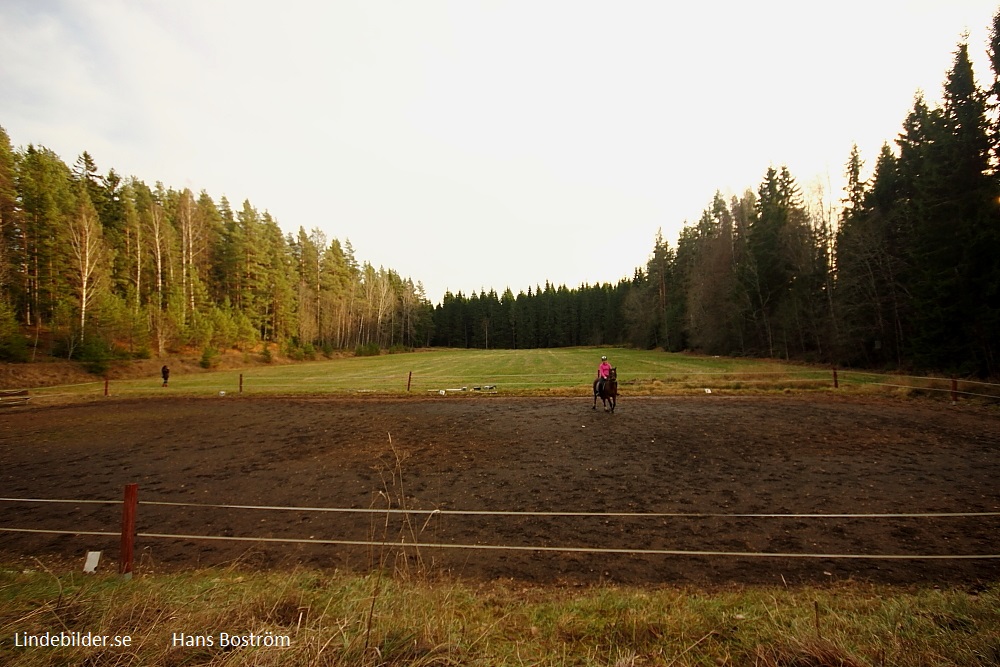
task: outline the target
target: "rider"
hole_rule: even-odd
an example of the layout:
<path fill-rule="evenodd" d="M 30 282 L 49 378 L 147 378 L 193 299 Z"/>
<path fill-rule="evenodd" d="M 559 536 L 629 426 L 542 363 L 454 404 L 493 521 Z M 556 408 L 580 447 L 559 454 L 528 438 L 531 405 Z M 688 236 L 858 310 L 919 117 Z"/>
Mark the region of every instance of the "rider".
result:
<path fill-rule="evenodd" d="M 606 381 L 607 381 L 611 368 L 606 356 L 602 356 L 595 381 L 595 394 L 599 394 L 602 390 Z"/>

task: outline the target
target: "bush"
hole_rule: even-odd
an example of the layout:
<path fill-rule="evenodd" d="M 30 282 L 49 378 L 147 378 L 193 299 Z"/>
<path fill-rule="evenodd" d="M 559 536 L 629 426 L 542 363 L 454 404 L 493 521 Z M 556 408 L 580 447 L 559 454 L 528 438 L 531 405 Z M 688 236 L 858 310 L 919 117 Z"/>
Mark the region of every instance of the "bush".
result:
<path fill-rule="evenodd" d="M 292 342 L 289 342 L 286 346 L 285 351 L 285 355 L 290 359 L 294 361 L 303 361 L 305 357 L 303 350 Z"/>
<path fill-rule="evenodd" d="M 87 371 L 95 375 L 105 375 L 110 368 L 111 362 L 116 356 L 114 346 L 103 337 L 99 335 L 90 334 L 85 337 L 78 350 L 77 357 Z"/>
<path fill-rule="evenodd" d="M 4 336 L 0 336 L 0 361 L 23 363 L 29 361 L 28 342 L 25 336 L 19 332 L 15 332 Z"/>
<path fill-rule="evenodd" d="M 0 300 L 0 361 L 19 362 L 28 362 L 28 342 L 26 337 L 21 333 L 12 308 Z"/>
<path fill-rule="evenodd" d="M 363 357 L 366 356 L 378 356 L 380 353 L 380 346 L 376 343 L 369 343 L 362 345 L 358 345 L 355 350 L 355 356 Z"/>
<path fill-rule="evenodd" d="M 215 306 L 210 313 L 213 331 L 211 341 L 211 345 L 218 349 L 228 349 L 235 346 L 239 338 L 239 326 L 230 311 Z"/>
<path fill-rule="evenodd" d="M 216 368 L 219 364 L 221 359 L 219 351 L 210 346 L 204 347 L 200 362 L 199 361 L 201 367 L 207 369 Z"/>
<path fill-rule="evenodd" d="M 300 344 L 297 339 L 293 337 L 286 342 L 285 347 L 285 355 L 290 359 L 296 361 L 315 360 L 316 356 L 316 352 L 314 346 L 309 342 Z"/>
<path fill-rule="evenodd" d="M 206 349 L 213 343 L 214 337 L 214 322 L 211 315 L 205 316 L 197 312 L 193 312 L 191 322 L 187 328 L 187 336 L 189 344 L 193 346 L 200 346 Z"/>
<path fill-rule="evenodd" d="M 236 327 L 236 335 L 235 344 L 237 348 L 244 351 L 254 346 L 259 339 L 259 333 L 250 320 L 243 311 L 237 310 L 232 317 Z M 271 360 L 269 352 L 267 352 L 267 360 L 269 364 Z"/>

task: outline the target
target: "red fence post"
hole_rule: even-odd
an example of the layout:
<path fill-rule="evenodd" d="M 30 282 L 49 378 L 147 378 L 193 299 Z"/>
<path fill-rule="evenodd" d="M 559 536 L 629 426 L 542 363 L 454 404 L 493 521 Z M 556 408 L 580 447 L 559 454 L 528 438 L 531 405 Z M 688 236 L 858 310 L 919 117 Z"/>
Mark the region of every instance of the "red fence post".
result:
<path fill-rule="evenodd" d="M 835 389 L 839 388 L 839 385 L 837 369 L 833 367 L 833 385 Z"/>
<path fill-rule="evenodd" d="M 131 483 L 124 486 L 124 498 L 122 514 L 121 545 L 119 559 L 119 573 L 131 579 L 133 566 L 135 527 L 137 504 L 137 483 Z"/>
<path fill-rule="evenodd" d="M 407 388 L 407 392 L 410 392 L 412 377 L 412 371 L 410 371 L 408 377 Z"/>

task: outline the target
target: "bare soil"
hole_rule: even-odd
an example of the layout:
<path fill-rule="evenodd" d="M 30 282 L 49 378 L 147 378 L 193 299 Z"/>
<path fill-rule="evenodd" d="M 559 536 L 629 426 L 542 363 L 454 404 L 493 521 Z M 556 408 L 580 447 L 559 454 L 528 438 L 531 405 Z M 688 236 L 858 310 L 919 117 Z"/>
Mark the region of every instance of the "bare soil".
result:
<path fill-rule="evenodd" d="M 139 533 L 376 542 L 376 546 L 317 545 L 138 537 L 138 572 L 150 572 L 237 562 L 250 567 L 287 567 L 293 564 L 360 571 L 378 566 L 471 579 L 509 578 L 540 583 L 686 583 L 704 585 L 819 582 L 850 579 L 896 584 L 929 583 L 975 586 L 1000 579 L 1000 559 L 942 560 L 768 557 L 493 550 L 399 546 L 405 543 L 832 555 L 979 555 L 1000 553 L 1000 517 L 876 518 L 704 516 L 611 516 L 606 514 L 843 514 L 1000 512 L 1000 413 L 992 409 L 887 399 L 845 399 L 827 396 L 622 398 L 615 414 L 592 410 L 590 399 L 481 397 L 386 398 L 172 398 L 6 408 L 0 411 L 0 497 L 117 500 L 127 482 L 139 483 Z M 120 505 L 1 503 L 0 527 L 118 532 Z M 92 535 L 48 535 L 0 531 L 0 562 L 39 557 L 82 563 L 86 550 L 105 550 L 105 567 L 114 567 L 119 539 Z M 203 504 L 281 507 L 606 513 L 595 517 L 306 512 L 198 507 Z M 150 501 L 187 503 L 191 506 L 148 505 Z"/>

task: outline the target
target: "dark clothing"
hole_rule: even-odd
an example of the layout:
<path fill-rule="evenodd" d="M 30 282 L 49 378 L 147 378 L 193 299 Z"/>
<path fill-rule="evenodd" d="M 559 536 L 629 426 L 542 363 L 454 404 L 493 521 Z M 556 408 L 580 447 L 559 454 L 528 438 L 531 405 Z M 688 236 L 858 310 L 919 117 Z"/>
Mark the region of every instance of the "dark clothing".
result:
<path fill-rule="evenodd" d="M 161 373 L 163 381 L 163 386 L 167 386 L 169 378 L 170 370 L 165 364 L 161 369 Z"/>

